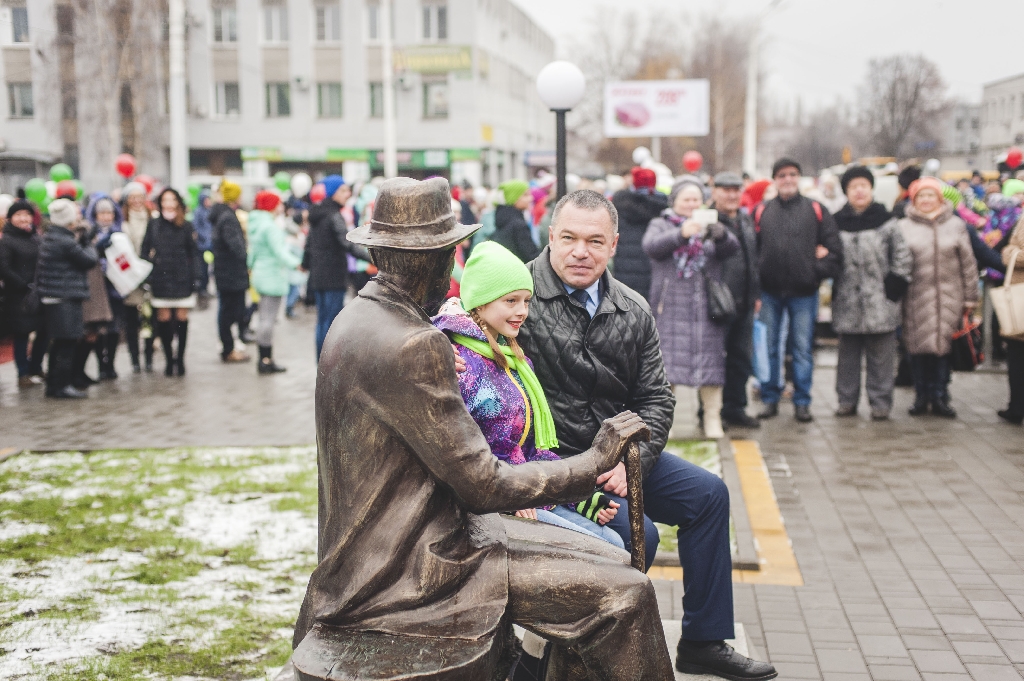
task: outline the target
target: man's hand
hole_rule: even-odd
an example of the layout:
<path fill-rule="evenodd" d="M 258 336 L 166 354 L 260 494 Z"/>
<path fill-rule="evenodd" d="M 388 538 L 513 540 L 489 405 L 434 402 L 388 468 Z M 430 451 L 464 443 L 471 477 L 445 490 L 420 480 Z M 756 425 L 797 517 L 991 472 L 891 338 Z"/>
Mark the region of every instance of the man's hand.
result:
<path fill-rule="evenodd" d="M 620 497 L 625 497 L 628 490 L 626 473 L 624 464 L 620 461 L 614 468 L 599 476 L 596 481 L 597 485 L 605 491 Z"/>
<path fill-rule="evenodd" d="M 536 509 L 532 508 L 528 509 L 520 510 L 515 512 L 515 517 L 537 520 Z"/>
<path fill-rule="evenodd" d="M 815 255 L 816 259 L 823 259 L 829 255 L 829 250 L 824 246 L 820 244 L 816 246 Z"/>
<path fill-rule="evenodd" d="M 457 345 L 453 344 L 452 345 L 453 352 L 455 356 L 455 366 L 457 373 L 464 373 L 467 369 L 467 365 L 465 359 L 461 357 L 459 349 Z"/>
<path fill-rule="evenodd" d="M 621 506 L 616 502 L 610 502 L 609 507 L 598 512 L 596 519 L 596 522 L 600 525 L 605 525 L 613 519 L 617 514 L 617 509 Z"/>

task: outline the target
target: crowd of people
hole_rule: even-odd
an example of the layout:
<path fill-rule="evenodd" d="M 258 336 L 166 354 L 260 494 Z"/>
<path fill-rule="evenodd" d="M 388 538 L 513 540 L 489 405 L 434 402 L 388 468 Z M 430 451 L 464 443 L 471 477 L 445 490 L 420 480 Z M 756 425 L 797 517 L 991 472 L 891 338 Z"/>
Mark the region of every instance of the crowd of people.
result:
<path fill-rule="evenodd" d="M 666 193 L 651 168 L 637 167 L 625 178 L 577 182 L 608 197 L 618 212 L 619 230 L 610 269 L 617 279 L 647 299 L 655 316 L 670 384 L 697 388 L 704 433 L 716 439 L 729 427 L 757 428 L 761 419 L 776 417 L 782 397 L 791 394 L 796 420 L 809 421 L 821 282 L 831 282 L 831 325 L 838 337 L 837 416 L 856 415 L 863 381 L 872 419 L 888 419 L 898 374 L 908 374 L 916 392 L 911 414 L 955 417 L 949 394 L 952 340 L 976 314 L 982 280 L 999 285 L 1020 239 L 1024 181 L 1010 176 L 986 181 L 979 173 L 950 185 L 910 165 L 898 175 L 901 193 L 891 211 L 874 197 L 875 171 L 857 164 L 814 185 L 793 159 L 779 159 L 769 179 L 755 180 L 728 171 L 711 176 L 682 175 Z M 367 250 L 345 236 L 370 220 L 381 178 L 354 186 L 335 174 L 321 179 L 324 197 L 318 202 L 263 189 L 243 205 L 243 187 L 228 179 L 202 192 L 192 212 L 172 187 L 150 192 L 137 181 L 77 203 L 70 196 L 49 203 L 46 215 L 24 198 L 0 197 L 4 225 L 0 245 L 4 332 L 11 336 L 21 389 L 44 383 L 49 397 L 82 398 L 94 382 L 118 378 L 113 362 L 121 342 L 127 346 L 134 372 L 153 371 L 154 351 L 162 350 L 166 376 L 184 376 L 190 311 L 217 296 L 221 359 L 229 364 L 250 362 L 246 344 L 256 343 L 260 375 L 285 371 L 273 358 L 273 335 L 281 310 L 290 318 L 302 300 L 316 307 L 315 351 L 318 358 L 330 325 L 354 290 L 358 291 L 377 271 Z M 546 246 L 555 196 L 553 175 L 543 174 L 530 181 L 510 180 L 495 188 L 453 187 L 451 208 L 461 223 L 484 226 L 457 249 L 449 296 L 458 296 L 465 266 L 480 243 L 496 242 L 527 264 Z M 139 287 L 121 294 L 103 274 L 111 265 L 106 255 L 113 233 L 126 234 L 136 255 L 153 267 Z M 996 351 L 1007 358 L 1011 403 L 999 416 L 1015 424 L 1024 421 L 1024 338 L 996 338 Z M 748 387 L 758 353 L 763 358 L 755 388 L 763 407 L 755 416 L 748 413 Z M 97 357 L 94 377 L 86 368 L 93 353 Z"/>

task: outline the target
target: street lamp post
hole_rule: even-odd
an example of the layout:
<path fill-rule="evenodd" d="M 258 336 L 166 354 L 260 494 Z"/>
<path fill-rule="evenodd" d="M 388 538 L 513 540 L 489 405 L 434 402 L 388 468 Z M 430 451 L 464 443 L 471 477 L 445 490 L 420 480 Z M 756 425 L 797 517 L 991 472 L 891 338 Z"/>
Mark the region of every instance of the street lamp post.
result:
<path fill-rule="evenodd" d="M 566 61 L 554 61 L 545 66 L 537 76 L 537 90 L 542 102 L 556 114 L 556 158 L 557 198 L 561 199 L 567 192 L 566 181 L 566 138 L 565 115 L 580 102 L 584 94 L 586 82 L 584 74 L 576 65 Z"/>

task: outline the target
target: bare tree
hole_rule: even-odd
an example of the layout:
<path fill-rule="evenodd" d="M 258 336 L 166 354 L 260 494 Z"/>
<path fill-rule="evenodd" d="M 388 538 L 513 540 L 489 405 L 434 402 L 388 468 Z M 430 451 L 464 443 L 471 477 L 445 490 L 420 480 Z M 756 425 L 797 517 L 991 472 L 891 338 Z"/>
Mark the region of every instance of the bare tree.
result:
<path fill-rule="evenodd" d="M 921 55 L 902 54 L 869 61 L 867 78 L 860 91 L 862 128 L 866 134 L 868 146 L 878 155 L 901 157 L 914 138 L 927 139 L 932 135 L 934 127 L 940 123 L 947 106 L 946 86 L 936 65 Z"/>
<path fill-rule="evenodd" d="M 852 151 L 857 134 L 844 115 L 841 102 L 835 106 L 820 110 L 810 115 L 807 120 L 794 128 L 791 140 L 786 148 L 785 154 L 802 162 L 805 171 L 816 173 L 828 167 L 842 163 L 843 148 L 850 145 Z"/>
<path fill-rule="evenodd" d="M 635 9 L 613 9 L 604 7 L 568 51 L 587 76 L 587 95 L 570 117 L 571 149 L 575 158 L 596 160 L 608 171 L 622 172 L 632 165 L 631 152 L 638 145 L 651 143 L 647 138 L 607 139 L 603 137 L 603 95 L 605 82 L 620 80 L 650 80 L 705 77 L 711 81 L 711 127 L 709 136 L 698 138 L 667 138 L 662 140 L 662 160 L 671 168 L 680 172 L 682 155 L 689 149 L 697 149 L 706 158 L 706 170 L 738 169 L 741 161 L 745 96 L 745 72 L 750 26 L 744 22 L 729 23 L 718 17 L 707 16 L 694 19 L 683 13 L 643 13 Z"/>

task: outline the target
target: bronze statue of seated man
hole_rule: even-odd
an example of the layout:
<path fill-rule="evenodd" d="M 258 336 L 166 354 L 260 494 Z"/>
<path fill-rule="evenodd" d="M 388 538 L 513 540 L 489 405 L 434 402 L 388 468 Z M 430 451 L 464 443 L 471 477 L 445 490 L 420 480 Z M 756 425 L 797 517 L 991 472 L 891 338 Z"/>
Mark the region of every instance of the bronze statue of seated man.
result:
<path fill-rule="evenodd" d="M 371 224 L 348 233 L 349 240 L 367 246 L 380 273 L 334 320 L 320 358 L 315 399 L 319 473 L 319 564 L 312 575 L 296 626 L 294 662 L 298 678 L 388 679 L 389 669 L 411 678 L 481 681 L 491 678 L 507 657 L 512 622 L 558 644 L 548 678 L 612 681 L 663 681 L 674 678 L 653 587 L 645 575 L 629 567 L 627 554 L 601 541 L 571 531 L 498 515 L 518 509 L 579 500 L 591 494 L 597 476 L 617 465 L 630 442 L 647 437 L 646 424 L 630 411 L 605 421 L 590 450 L 567 460 L 510 466 L 495 458 L 464 404 L 457 381 L 452 348 L 446 336 L 431 325 L 427 311 L 435 312 L 449 287 L 455 247 L 480 227 L 455 223 L 447 181 L 395 178 L 382 184 Z M 447 667 L 435 675 L 414 676 L 428 663 Z M 341 670 L 343 657 L 356 671 Z"/>

